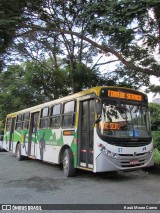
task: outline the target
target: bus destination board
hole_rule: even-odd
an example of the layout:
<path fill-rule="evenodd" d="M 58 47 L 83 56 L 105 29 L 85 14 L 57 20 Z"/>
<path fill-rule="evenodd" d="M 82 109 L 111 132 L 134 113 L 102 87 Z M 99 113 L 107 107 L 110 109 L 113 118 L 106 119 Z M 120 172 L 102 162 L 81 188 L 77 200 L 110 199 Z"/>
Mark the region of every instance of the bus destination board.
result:
<path fill-rule="evenodd" d="M 107 89 L 107 92 L 106 90 L 102 90 L 101 93 L 102 97 L 114 98 L 119 99 L 127 100 L 131 101 L 135 101 L 142 102 L 144 100 L 144 96 L 141 94 L 134 92 L 136 93 L 133 93 L 129 91 L 121 90 Z"/>

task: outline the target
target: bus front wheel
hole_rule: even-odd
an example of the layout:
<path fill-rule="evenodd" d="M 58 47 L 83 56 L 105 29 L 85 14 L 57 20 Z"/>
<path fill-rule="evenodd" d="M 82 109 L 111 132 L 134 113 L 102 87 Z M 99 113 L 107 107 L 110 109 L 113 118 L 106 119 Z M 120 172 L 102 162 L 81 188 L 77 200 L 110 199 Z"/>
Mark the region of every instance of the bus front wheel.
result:
<path fill-rule="evenodd" d="M 74 162 L 73 155 L 71 149 L 68 148 L 67 150 L 66 148 L 63 154 L 63 171 L 65 176 L 70 177 L 74 176 L 75 174 Z"/>

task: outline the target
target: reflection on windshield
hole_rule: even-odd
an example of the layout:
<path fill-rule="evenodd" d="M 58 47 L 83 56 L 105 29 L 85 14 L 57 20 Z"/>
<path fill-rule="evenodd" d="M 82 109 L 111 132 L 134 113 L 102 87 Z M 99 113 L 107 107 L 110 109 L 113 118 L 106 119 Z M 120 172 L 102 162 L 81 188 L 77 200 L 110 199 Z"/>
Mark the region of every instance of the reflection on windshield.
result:
<path fill-rule="evenodd" d="M 102 106 L 102 111 L 101 122 L 99 123 L 99 127 L 102 135 L 110 135 L 121 137 L 146 137 L 150 136 L 150 125 L 148 113 L 148 109 L 146 107 L 138 105 L 132 105 L 120 104 L 115 102 L 114 104 L 103 103 Z"/>

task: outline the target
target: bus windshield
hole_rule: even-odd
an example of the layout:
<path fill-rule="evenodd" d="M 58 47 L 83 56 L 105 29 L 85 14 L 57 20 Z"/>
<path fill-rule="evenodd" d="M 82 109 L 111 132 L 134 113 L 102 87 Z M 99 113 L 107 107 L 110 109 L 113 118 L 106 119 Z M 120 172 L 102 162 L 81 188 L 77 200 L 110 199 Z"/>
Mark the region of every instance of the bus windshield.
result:
<path fill-rule="evenodd" d="M 122 138 L 134 137 L 135 138 L 145 138 L 150 137 L 151 133 L 150 128 L 149 115 L 147 106 L 143 106 L 139 104 L 133 105 L 130 103 L 126 103 L 118 101 L 114 101 L 110 102 L 103 102 L 102 105 L 102 109 L 101 120 L 99 123 L 98 127 L 100 131 L 100 134 L 106 136 L 110 136 Z"/>

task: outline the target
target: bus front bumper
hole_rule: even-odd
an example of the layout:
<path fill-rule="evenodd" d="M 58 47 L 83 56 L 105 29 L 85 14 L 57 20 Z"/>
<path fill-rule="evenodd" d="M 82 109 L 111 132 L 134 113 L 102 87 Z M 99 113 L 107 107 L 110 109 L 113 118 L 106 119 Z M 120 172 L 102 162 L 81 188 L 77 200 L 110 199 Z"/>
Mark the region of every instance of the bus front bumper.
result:
<path fill-rule="evenodd" d="M 107 156 L 103 153 L 101 153 L 96 159 L 96 165 L 94 173 L 95 172 L 101 172 L 114 171 L 133 170 L 146 167 L 150 167 L 154 165 L 153 157 L 153 153 L 145 153 L 141 155 L 136 156 L 132 156 L 120 155 L 115 159 L 111 158 Z"/>

